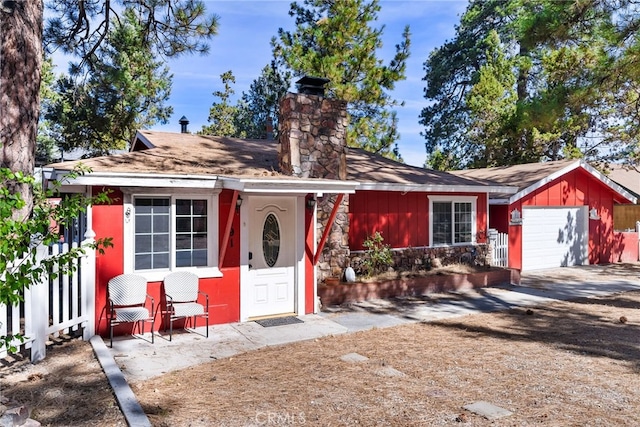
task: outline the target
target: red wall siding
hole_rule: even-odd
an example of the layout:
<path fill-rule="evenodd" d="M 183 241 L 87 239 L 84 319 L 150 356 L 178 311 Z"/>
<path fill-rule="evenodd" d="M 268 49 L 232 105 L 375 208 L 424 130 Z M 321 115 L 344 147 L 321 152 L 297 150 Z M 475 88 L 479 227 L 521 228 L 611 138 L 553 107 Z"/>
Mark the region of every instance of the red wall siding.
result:
<path fill-rule="evenodd" d="M 489 208 L 489 227 L 495 229 L 501 233 L 508 233 L 509 229 L 509 223 L 508 219 L 509 205 L 491 205 Z"/>
<path fill-rule="evenodd" d="M 231 206 L 233 191 L 223 190 L 219 196 L 219 246 L 222 242 L 229 214 L 233 215 L 233 221 L 223 266 L 220 269 L 223 274 L 222 278 L 207 279 L 203 284 L 210 297 L 212 319 L 211 323 L 219 324 L 239 321 L 240 314 L 240 214 L 236 211 L 235 206 Z"/>
<path fill-rule="evenodd" d="M 478 233 L 478 240 L 481 244 L 486 240 L 483 231 L 487 231 L 487 198 L 486 193 L 435 193 L 413 192 L 406 193 L 386 191 L 358 191 L 354 194 L 349 196 L 349 218 L 350 222 L 349 237 L 349 245 L 352 250 L 364 250 L 362 245 L 365 239 L 377 231 L 381 233 L 386 243 L 395 248 L 429 246 L 429 204 L 428 195 L 470 196 L 477 196 L 477 204 L 476 225 Z"/>
<path fill-rule="evenodd" d="M 503 221 L 508 222 L 509 214 L 513 209 L 517 209 L 522 213 L 523 206 L 589 206 L 589 209 L 596 208 L 601 220 L 589 220 L 589 246 L 588 257 L 591 264 L 614 262 L 621 250 L 623 242 L 620 237 L 613 236 L 613 216 L 614 192 L 600 181 L 582 168 L 578 168 L 549 183 L 518 201 L 510 205 L 507 211 L 500 213 L 492 207 L 492 212 L 502 216 L 502 219 L 492 218 L 498 224 L 503 224 Z M 511 225 L 509 229 L 509 267 L 517 269 L 522 269 L 522 227 Z"/>
<path fill-rule="evenodd" d="M 614 241 L 616 244 L 614 245 L 613 262 L 638 262 L 640 259 L 638 233 L 634 232 L 614 232 Z"/>
<path fill-rule="evenodd" d="M 209 294 L 210 314 L 210 323 L 214 324 L 234 322 L 239 320 L 240 308 L 240 285 L 239 268 L 240 250 L 239 215 L 231 205 L 232 192 L 225 190 L 219 196 L 219 245 L 221 244 L 230 211 L 234 217 L 232 227 L 232 234 L 229 239 L 224 263 L 220 269 L 223 274 L 223 278 L 208 278 L 200 280 L 200 286 L 203 291 Z M 109 330 L 106 318 L 107 300 L 107 284 L 110 279 L 124 272 L 123 231 L 123 217 L 122 194 L 117 188 L 111 194 L 112 204 L 93 207 L 93 229 L 98 237 L 112 237 L 114 247 L 107 249 L 105 255 L 96 255 L 96 317 L 97 333 L 108 334 Z M 148 287 L 148 292 L 155 300 L 156 306 L 165 304 L 161 282 L 149 282 Z M 156 318 L 156 331 L 165 328 L 159 312 Z M 131 325 L 122 325 L 115 333 L 131 333 Z M 204 320 L 198 318 L 198 326 L 204 326 Z"/>
<path fill-rule="evenodd" d="M 111 278 L 123 273 L 124 268 L 123 241 L 123 195 L 119 189 L 110 189 L 111 204 L 92 206 L 92 228 L 96 235 L 96 239 L 112 237 L 113 247 L 106 249 L 104 254 L 96 254 L 96 302 L 95 311 L 96 333 L 106 334 L 109 330 L 106 316 L 107 310 L 107 283 Z M 93 188 L 94 195 L 104 190 L 103 188 Z"/>

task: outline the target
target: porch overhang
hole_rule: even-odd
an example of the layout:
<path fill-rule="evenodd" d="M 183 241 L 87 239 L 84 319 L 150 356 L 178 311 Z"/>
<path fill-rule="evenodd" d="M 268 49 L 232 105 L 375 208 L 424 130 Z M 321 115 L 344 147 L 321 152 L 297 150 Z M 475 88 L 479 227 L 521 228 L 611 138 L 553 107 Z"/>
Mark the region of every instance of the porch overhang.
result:
<path fill-rule="evenodd" d="M 264 194 L 307 194 L 311 193 L 318 194 L 324 193 L 343 194 L 353 194 L 359 187 L 359 182 L 321 179 L 279 178 L 264 177 L 256 178 L 247 178 L 221 177 L 223 188 L 245 193 Z"/>
<path fill-rule="evenodd" d="M 223 188 L 219 177 L 215 175 L 209 176 L 195 175 L 159 174 L 155 174 L 128 172 L 89 172 L 79 175 L 71 174 L 71 171 L 51 168 L 45 168 L 43 171 L 43 179 L 46 181 L 56 180 L 66 185 L 102 186 L 125 187 L 180 188 L 221 189 Z"/>
<path fill-rule="evenodd" d="M 94 186 L 170 188 L 227 189 L 246 193 L 267 194 L 309 194 L 330 193 L 353 194 L 360 184 L 353 181 L 345 181 L 321 179 L 303 179 L 288 177 L 250 177 L 252 178 L 209 175 L 155 174 L 131 172 L 89 172 L 80 175 L 72 174 L 70 170 L 50 168 L 46 168 L 42 170 L 44 181 L 56 180 L 64 183 L 65 186 L 71 185 Z"/>

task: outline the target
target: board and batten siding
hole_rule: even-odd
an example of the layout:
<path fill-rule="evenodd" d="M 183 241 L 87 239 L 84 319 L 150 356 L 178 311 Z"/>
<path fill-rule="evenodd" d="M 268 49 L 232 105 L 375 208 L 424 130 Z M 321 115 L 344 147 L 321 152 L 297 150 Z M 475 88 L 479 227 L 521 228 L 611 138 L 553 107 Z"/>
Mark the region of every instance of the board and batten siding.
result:
<path fill-rule="evenodd" d="M 351 250 L 364 250 L 363 242 L 375 232 L 380 232 L 384 239 L 384 243 L 394 248 L 420 247 L 429 246 L 429 201 L 428 196 L 434 195 L 445 196 L 466 196 L 477 197 L 476 206 L 476 229 L 478 233 L 476 237 L 478 243 L 486 243 L 487 217 L 487 193 L 442 193 L 377 191 L 359 191 L 349 196 L 349 245 Z"/>
<path fill-rule="evenodd" d="M 613 228 L 613 209 L 615 192 L 582 168 L 578 168 L 548 183 L 509 205 L 508 213 L 517 208 L 522 214 L 524 207 L 551 207 L 586 206 L 588 210 L 596 209 L 599 219 L 588 219 L 588 264 L 615 262 L 616 254 L 620 253 L 622 241 L 615 236 Z M 509 253 L 509 267 L 522 270 L 522 258 L 523 254 L 522 241 L 522 225 L 509 225 L 510 242 Z M 527 218 L 523 216 L 523 223 Z"/>

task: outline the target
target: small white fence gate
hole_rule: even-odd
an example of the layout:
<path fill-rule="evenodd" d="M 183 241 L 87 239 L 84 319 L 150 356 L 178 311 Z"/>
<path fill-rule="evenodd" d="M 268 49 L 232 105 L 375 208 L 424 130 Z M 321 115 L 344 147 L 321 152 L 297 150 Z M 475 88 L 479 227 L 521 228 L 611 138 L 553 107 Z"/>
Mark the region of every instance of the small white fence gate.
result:
<path fill-rule="evenodd" d="M 499 267 L 508 267 L 508 233 L 500 233 L 494 229 L 489 229 L 489 241 L 491 249 L 491 265 Z"/>
<path fill-rule="evenodd" d="M 71 274 L 62 274 L 54 279 L 47 277 L 40 283 L 33 283 L 28 289 L 24 289 L 24 302 L 9 307 L 0 303 L 0 336 L 22 334 L 25 338 L 24 342 L 14 339 L 12 343 L 18 350 L 30 349 L 32 363 L 39 361 L 46 357 L 46 344 L 51 336 L 56 337 L 83 328 L 83 339 L 87 340 L 95 334 L 95 250 L 85 249 L 85 255 L 77 261 L 75 272 Z M 50 247 L 42 245 L 37 248 L 39 261 L 53 255 L 70 251 L 67 243 Z M 91 243 L 94 234 L 89 232 L 84 235 L 87 239 L 83 243 Z M 3 346 L 0 350 L 0 357 L 7 357 L 7 349 Z M 77 243 L 73 243 L 72 247 L 77 247 Z"/>

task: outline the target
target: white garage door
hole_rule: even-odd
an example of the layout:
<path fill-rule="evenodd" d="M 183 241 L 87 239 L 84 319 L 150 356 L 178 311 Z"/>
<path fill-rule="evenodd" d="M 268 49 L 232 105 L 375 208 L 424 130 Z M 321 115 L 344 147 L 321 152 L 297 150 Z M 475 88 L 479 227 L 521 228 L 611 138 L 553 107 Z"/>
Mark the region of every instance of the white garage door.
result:
<path fill-rule="evenodd" d="M 530 270 L 588 264 L 588 230 L 587 207 L 532 208 L 523 208 L 523 230 L 522 270 Z"/>

